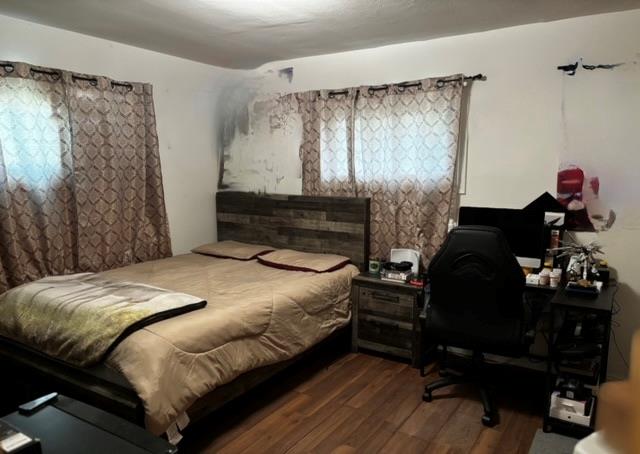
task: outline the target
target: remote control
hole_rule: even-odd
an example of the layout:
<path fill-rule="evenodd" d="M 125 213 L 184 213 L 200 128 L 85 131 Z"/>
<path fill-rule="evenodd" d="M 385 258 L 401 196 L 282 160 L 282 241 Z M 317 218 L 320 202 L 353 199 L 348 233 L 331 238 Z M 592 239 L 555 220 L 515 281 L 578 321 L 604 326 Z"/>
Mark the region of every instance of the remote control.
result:
<path fill-rule="evenodd" d="M 29 402 L 21 405 L 18 408 L 20 414 L 29 415 L 33 413 L 49 403 L 55 401 L 59 393 L 54 392 Z"/>

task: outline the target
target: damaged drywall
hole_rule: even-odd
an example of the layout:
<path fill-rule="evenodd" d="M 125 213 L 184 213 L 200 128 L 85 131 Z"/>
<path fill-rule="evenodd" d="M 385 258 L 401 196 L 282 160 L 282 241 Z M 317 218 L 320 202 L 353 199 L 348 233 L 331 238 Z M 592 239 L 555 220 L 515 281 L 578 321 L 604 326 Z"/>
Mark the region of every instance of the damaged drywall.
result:
<path fill-rule="evenodd" d="M 580 73 L 580 77 L 563 77 L 561 109 L 563 144 L 559 152 L 560 171 L 557 190 L 561 193 L 561 174 L 582 176 L 573 180 L 575 194 L 565 200 L 570 201 L 568 208 L 576 213 L 587 212 L 571 229 L 601 232 L 612 228 L 619 212 L 626 215 L 636 212 L 636 198 L 640 192 L 640 187 L 635 176 L 637 165 L 630 165 L 631 157 L 637 155 L 637 149 L 629 149 L 629 144 L 637 143 L 636 132 L 639 119 L 640 99 L 638 92 L 640 73 L 636 59 L 622 63 L 608 64 L 586 64 L 581 62 L 581 68 L 587 70 Z M 623 220 L 634 217 L 623 216 Z"/>
<path fill-rule="evenodd" d="M 299 156 L 299 150 L 302 137 L 302 122 L 295 97 L 281 94 L 286 91 L 293 78 L 293 67 L 276 70 L 270 70 L 263 73 L 252 71 L 226 89 L 220 104 L 223 121 L 220 139 L 221 147 L 219 185 L 220 189 L 277 193 L 301 193 L 301 162 Z"/>
<path fill-rule="evenodd" d="M 597 70 L 601 69 L 612 70 L 621 66 L 625 64 L 624 62 L 620 63 L 591 64 L 584 63 L 581 57 L 578 62 L 562 65 L 557 66 L 557 70 L 564 71 L 564 73 L 569 76 L 575 76 L 581 66 L 582 70 L 583 69 L 590 71 Z"/>

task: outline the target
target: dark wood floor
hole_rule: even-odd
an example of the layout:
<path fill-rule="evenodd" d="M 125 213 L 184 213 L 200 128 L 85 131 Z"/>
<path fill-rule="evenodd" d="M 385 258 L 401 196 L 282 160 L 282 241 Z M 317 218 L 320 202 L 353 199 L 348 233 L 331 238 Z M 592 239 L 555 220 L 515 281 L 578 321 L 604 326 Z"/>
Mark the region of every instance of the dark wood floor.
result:
<path fill-rule="evenodd" d="M 433 369 L 426 378 L 420 377 L 418 371 L 403 363 L 364 354 L 347 354 L 328 363 L 317 363 L 297 368 L 282 378 L 270 383 L 190 428 L 180 446 L 180 452 L 233 453 L 353 453 L 409 453 L 413 452 L 448 453 L 528 453 L 535 431 L 542 426 L 538 400 L 527 386 L 511 379 L 500 390 L 498 400 L 501 422 L 492 429 L 481 425 L 482 407 L 472 387 L 459 385 L 434 393 L 434 402 L 424 403 L 421 398 L 424 384 L 439 376 Z"/>

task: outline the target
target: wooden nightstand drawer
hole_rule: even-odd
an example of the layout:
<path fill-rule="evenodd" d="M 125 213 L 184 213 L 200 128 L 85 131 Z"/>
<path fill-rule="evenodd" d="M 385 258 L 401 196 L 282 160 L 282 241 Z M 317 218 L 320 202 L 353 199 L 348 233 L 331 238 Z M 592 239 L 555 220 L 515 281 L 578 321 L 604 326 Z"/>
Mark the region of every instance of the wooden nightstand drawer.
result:
<path fill-rule="evenodd" d="M 386 317 L 411 322 L 413 315 L 414 296 L 390 292 L 378 289 L 372 289 L 364 287 L 359 287 L 359 309 L 360 313 Z"/>
<path fill-rule="evenodd" d="M 355 277 L 353 281 L 352 296 L 352 308 L 353 312 L 352 327 L 352 349 L 356 352 L 360 348 L 379 352 L 409 359 L 416 368 L 420 365 L 421 333 L 418 317 L 423 299 L 423 290 L 404 283 L 398 283 L 383 281 L 378 277 L 369 275 L 365 273 Z"/>
<path fill-rule="evenodd" d="M 412 323 L 395 321 L 370 315 L 359 314 L 358 319 L 359 339 L 384 345 L 405 349 L 410 353 L 413 343 L 413 327 Z"/>

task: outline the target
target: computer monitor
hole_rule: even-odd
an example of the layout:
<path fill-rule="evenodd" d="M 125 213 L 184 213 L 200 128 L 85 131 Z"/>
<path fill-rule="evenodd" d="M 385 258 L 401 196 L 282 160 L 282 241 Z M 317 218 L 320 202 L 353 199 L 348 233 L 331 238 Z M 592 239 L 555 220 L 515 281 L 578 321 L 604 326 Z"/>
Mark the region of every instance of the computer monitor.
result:
<path fill-rule="evenodd" d="M 459 225 L 482 225 L 496 227 L 503 231 L 508 242 L 520 265 L 524 267 L 539 268 L 542 264 L 545 250 L 544 241 L 544 212 L 530 212 L 518 209 L 469 207 L 461 207 L 459 211 Z"/>

